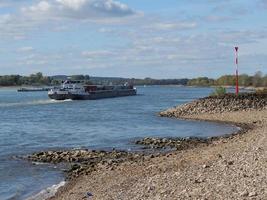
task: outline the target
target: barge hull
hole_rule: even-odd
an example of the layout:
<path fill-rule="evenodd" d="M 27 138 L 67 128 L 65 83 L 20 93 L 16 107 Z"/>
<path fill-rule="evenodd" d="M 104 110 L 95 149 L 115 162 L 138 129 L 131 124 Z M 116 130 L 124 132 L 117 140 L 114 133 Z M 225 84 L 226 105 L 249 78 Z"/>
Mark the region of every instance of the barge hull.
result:
<path fill-rule="evenodd" d="M 129 90 L 113 90 L 107 91 L 95 92 L 91 92 L 87 94 L 70 94 L 70 98 L 73 100 L 94 100 L 106 98 L 111 98 L 127 96 L 132 96 L 136 95 L 136 91 L 135 89 L 131 89 Z"/>
<path fill-rule="evenodd" d="M 63 100 L 70 99 L 71 98 L 70 94 L 58 94 L 54 93 L 52 94 L 48 94 L 49 98 L 56 100 Z"/>

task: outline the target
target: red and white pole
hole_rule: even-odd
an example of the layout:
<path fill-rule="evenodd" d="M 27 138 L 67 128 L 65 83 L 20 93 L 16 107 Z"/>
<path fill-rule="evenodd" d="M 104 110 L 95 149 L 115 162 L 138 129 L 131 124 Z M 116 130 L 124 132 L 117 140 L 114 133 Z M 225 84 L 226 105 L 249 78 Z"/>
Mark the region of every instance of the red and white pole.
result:
<path fill-rule="evenodd" d="M 235 55 L 236 59 L 235 57 L 236 71 L 236 95 L 240 94 L 239 93 L 238 77 L 238 47 L 235 47 Z"/>

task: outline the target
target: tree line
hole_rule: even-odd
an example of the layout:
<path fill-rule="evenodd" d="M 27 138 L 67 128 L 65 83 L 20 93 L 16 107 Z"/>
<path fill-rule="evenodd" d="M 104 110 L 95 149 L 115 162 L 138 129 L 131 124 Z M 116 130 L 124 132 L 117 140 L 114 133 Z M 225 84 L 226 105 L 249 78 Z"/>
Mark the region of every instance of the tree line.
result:
<path fill-rule="evenodd" d="M 236 76 L 234 75 L 224 75 L 216 79 L 211 79 L 207 77 L 201 77 L 189 80 L 187 84 L 187 85 L 192 86 L 234 86 L 236 83 Z M 263 73 L 261 72 L 256 72 L 255 74 L 251 76 L 246 74 L 243 74 L 239 75 L 238 80 L 239 85 L 242 86 L 249 87 L 247 86 L 260 87 L 267 87 L 267 74 L 263 75 Z"/>
<path fill-rule="evenodd" d="M 68 76 L 62 76 L 65 77 L 61 79 L 56 77 L 50 76 L 44 76 L 41 72 L 37 72 L 39 73 L 28 75 L 30 76 L 12 75 L 8 75 L 0 76 L 0 86 L 20 86 L 24 85 L 35 86 L 47 86 L 58 85 L 62 83 L 66 78 L 64 78 Z M 68 77 L 69 78 L 72 80 L 82 80 L 86 81 L 90 79 L 89 75 L 73 75 Z"/>
<path fill-rule="evenodd" d="M 185 78 L 181 79 L 153 79 L 148 77 L 144 79 L 126 78 L 102 77 L 91 77 L 88 75 L 83 75 L 61 76 L 45 76 L 40 72 L 28 76 L 14 75 L 8 75 L 0 76 L 0 86 L 19 86 L 26 85 L 35 86 L 48 85 L 46 86 L 58 85 L 68 78 L 72 80 L 83 80 L 87 84 L 103 84 L 110 85 L 108 84 L 118 85 L 123 84 L 127 82 L 134 85 L 173 85 L 196 86 L 226 86 L 231 86 L 235 85 L 236 79 L 234 75 L 224 75 L 216 79 L 205 77 L 201 77 L 190 79 Z M 267 87 L 267 74 L 265 75 L 261 72 L 257 72 L 253 75 L 243 74 L 239 76 L 239 86 Z"/>
<path fill-rule="evenodd" d="M 43 74 L 39 72 L 35 74 L 31 74 L 30 76 L 12 75 L 8 75 L 0 76 L 0 86 L 13 86 L 30 85 L 50 85 L 52 81 L 52 79 L 51 78 L 47 76 L 43 76 Z"/>

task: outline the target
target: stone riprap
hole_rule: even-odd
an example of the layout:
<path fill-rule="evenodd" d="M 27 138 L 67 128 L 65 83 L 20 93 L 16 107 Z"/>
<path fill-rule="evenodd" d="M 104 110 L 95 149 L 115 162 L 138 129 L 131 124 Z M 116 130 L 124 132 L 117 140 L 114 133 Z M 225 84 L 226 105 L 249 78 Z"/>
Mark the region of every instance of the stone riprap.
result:
<path fill-rule="evenodd" d="M 79 176 L 83 174 L 88 174 L 96 170 L 99 166 L 111 169 L 116 166 L 126 161 L 131 161 L 136 162 L 143 161 L 152 157 L 156 157 L 164 154 L 164 151 L 130 152 L 114 150 L 112 151 L 95 150 L 81 149 L 74 149 L 72 150 L 50 151 L 43 151 L 39 152 L 26 156 L 26 160 L 27 159 L 34 162 L 51 163 L 56 164 L 61 163 L 65 163 L 71 166 L 69 168 L 67 171 L 67 179 L 71 179 Z M 166 149 L 168 148 L 172 150 L 184 150 L 198 147 L 201 145 L 206 145 L 211 144 L 212 138 L 206 139 L 203 138 L 189 137 L 187 138 L 146 138 L 135 141 L 135 144 L 139 145 L 143 145 L 143 149 Z"/>
<path fill-rule="evenodd" d="M 210 144 L 211 140 L 212 139 L 199 138 L 195 137 L 181 138 L 157 138 L 147 137 L 136 141 L 135 144 L 142 145 L 144 146 L 144 149 L 167 149 L 180 150 L 184 150 L 197 147 L 201 145 L 206 145 Z"/>
<path fill-rule="evenodd" d="M 27 156 L 26 158 L 31 161 L 35 162 L 52 163 L 56 164 L 59 163 L 67 163 L 71 165 L 69 169 L 67 178 L 71 178 L 76 177 L 82 174 L 86 174 L 90 173 L 95 170 L 98 164 L 105 166 L 107 168 L 111 168 L 126 160 L 129 161 L 140 160 L 144 155 L 140 153 L 132 153 L 124 151 L 118 151 L 114 150 L 109 152 L 107 151 L 101 151 L 82 149 L 77 150 L 73 150 L 53 151 L 44 151 L 32 154 Z"/>
<path fill-rule="evenodd" d="M 159 113 L 160 116 L 169 117 L 174 117 L 179 118 L 188 115 L 193 115 L 207 113 L 213 114 L 218 113 L 229 112 L 240 111 L 257 110 L 261 110 L 267 108 L 267 94 L 243 93 L 237 96 L 234 94 L 227 94 L 220 96 L 211 96 L 199 99 L 189 103 L 181 105 L 175 107 Z"/>

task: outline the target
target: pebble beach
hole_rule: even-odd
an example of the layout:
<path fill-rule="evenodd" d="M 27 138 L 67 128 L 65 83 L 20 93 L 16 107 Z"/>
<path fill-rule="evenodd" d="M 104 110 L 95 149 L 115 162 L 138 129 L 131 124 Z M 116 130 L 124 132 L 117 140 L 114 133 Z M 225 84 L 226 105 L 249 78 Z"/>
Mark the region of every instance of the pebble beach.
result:
<path fill-rule="evenodd" d="M 267 199 L 267 193 L 266 189 L 267 183 L 267 119 L 266 98 L 263 96 L 259 105 L 256 100 L 255 108 L 246 109 L 236 108 L 235 102 L 236 98 L 230 100 L 232 105 L 235 109 L 229 106 L 228 111 L 220 109 L 217 111 L 199 108 L 205 106 L 209 100 L 210 104 L 218 98 L 211 99 L 201 99 L 191 103 L 187 104 L 187 111 L 190 105 L 196 106 L 196 102 L 201 113 L 190 111 L 190 114 L 184 110 L 185 105 L 179 106 L 160 113 L 161 116 L 182 118 L 186 120 L 203 120 L 234 124 L 240 127 L 240 131 L 234 134 L 223 137 L 213 138 L 205 141 L 185 140 L 185 142 L 178 141 L 184 148 L 177 148 L 167 152 L 147 155 L 122 154 L 123 158 L 119 162 L 100 159 L 105 162 L 96 162 L 93 166 L 93 170 L 87 170 L 87 173 L 79 173 L 71 177 L 69 181 L 64 187 L 60 188 L 54 197 L 49 198 L 55 200 L 62 199 L 99 199 L 103 200 L 132 199 L 210 199 Z M 152 139 L 153 143 L 160 144 L 160 148 L 170 144 L 177 147 L 177 141 L 171 141 L 167 139 L 155 140 Z M 107 153 L 108 159 L 112 157 L 121 158 L 116 153 Z M 147 140 L 151 147 L 151 142 Z"/>

